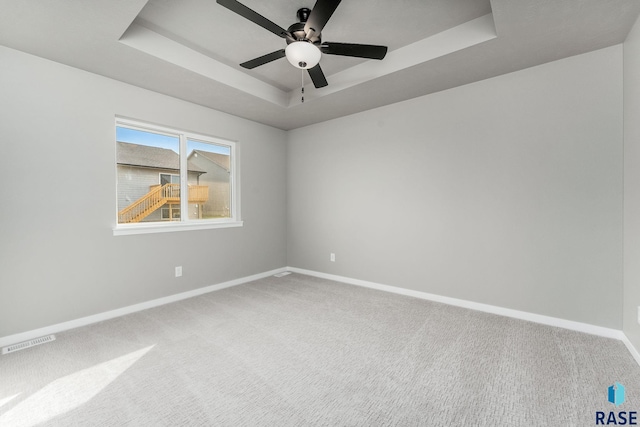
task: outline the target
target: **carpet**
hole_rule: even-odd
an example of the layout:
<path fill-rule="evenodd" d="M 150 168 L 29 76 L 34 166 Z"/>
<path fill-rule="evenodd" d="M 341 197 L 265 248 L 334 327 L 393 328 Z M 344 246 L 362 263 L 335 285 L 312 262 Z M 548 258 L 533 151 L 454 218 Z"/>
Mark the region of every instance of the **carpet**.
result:
<path fill-rule="evenodd" d="M 0 426 L 503 426 L 593 426 L 598 413 L 637 411 L 640 407 L 640 368 L 620 341 L 297 274 L 280 277 L 271 277 L 61 333 L 56 341 L 0 357 Z M 625 386 L 625 402 L 618 407 L 608 401 L 608 388 L 617 382 Z"/>

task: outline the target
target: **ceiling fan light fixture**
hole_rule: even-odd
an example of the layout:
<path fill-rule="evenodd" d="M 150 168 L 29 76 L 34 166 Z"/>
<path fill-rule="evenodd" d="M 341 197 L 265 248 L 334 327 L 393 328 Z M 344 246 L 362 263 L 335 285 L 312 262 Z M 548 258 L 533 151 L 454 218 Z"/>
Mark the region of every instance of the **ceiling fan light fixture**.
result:
<path fill-rule="evenodd" d="M 285 54 L 288 61 L 295 67 L 302 69 L 309 69 L 315 67 L 319 62 L 321 58 L 321 52 L 319 48 L 312 43 L 305 41 L 295 41 L 288 44 L 285 50 Z"/>

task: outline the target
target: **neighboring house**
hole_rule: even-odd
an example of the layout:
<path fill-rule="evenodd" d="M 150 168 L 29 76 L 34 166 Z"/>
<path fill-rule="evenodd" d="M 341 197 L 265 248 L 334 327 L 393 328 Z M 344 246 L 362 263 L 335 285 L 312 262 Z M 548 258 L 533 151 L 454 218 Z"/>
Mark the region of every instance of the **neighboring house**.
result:
<path fill-rule="evenodd" d="M 179 156 L 174 150 L 122 142 L 117 142 L 117 187 L 118 223 L 180 220 L 180 201 Z M 208 189 L 200 185 L 201 175 L 208 173 L 188 160 L 189 210 L 189 218 L 202 218 L 202 204 L 208 200 Z"/>
<path fill-rule="evenodd" d="M 208 187 L 208 202 L 203 207 L 203 218 L 220 217 L 230 217 L 230 175 L 230 156 L 225 154 L 221 154 L 198 150 L 194 150 L 189 154 L 188 163 L 195 166 L 199 170 L 207 171 L 206 173 L 200 176 L 200 184 Z"/>

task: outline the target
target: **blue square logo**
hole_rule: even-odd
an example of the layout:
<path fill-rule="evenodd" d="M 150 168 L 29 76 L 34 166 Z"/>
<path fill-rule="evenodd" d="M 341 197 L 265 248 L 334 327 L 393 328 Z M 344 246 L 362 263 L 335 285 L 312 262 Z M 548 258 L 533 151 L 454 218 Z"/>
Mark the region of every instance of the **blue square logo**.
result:
<path fill-rule="evenodd" d="M 621 383 L 616 382 L 616 383 L 608 388 L 608 401 L 614 404 L 616 407 L 624 403 L 625 399 L 625 388 Z"/>

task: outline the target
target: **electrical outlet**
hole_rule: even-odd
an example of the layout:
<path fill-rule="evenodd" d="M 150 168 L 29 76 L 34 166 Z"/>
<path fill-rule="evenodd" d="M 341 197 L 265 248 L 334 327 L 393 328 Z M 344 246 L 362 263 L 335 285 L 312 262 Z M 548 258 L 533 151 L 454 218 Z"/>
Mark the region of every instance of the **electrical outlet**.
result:
<path fill-rule="evenodd" d="M 335 262 L 336 260 L 335 254 L 333 253 L 331 253 L 330 256 L 330 260 L 331 262 Z"/>
<path fill-rule="evenodd" d="M 175 269 L 175 277 L 181 277 L 182 275 L 182 266 L 176 266 Z"/>

